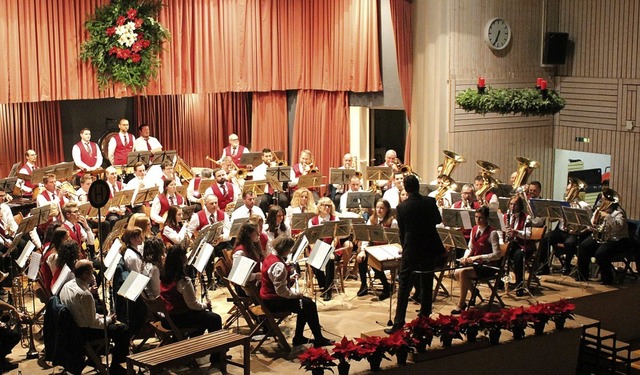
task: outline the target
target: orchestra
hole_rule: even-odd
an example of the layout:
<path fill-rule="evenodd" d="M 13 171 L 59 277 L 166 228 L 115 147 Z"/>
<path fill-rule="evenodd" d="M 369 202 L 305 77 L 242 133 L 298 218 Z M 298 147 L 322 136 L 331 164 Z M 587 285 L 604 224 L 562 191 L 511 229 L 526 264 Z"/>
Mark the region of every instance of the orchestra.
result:
<path fill-rule="evenodd" d="M 401 287 L 395 320 L 387 331 L 393 332 L 404 326 L 410 289 L 417 283 L 423 290 L 414 297 L 421 303 L 420 314 L 431 314 L 432 276 L 410 281 L 411 272 L 429 272 L 441 266 L 445 256 L 435 233 L 436 226 L 459 232 L 468 244 L 455 258 L 451 273 L 459 290 L 454 315 L 467 308 L 466 299 L 474 278 L 484 271 L 479 265 L 498 266 L 501 245 L 506 246 L 516 297 L 524 297 L 525 262 L 536 250 L 530 240 L 532 226 L 550 226 L 551 219 L 534 215 L 532 205 L 542 200 L 543 185 L 538 181 L 526 182 L 536 163 L 530 162 L 512 175 L 513 190 L 508 194 L 497 190 L 496 165 L 478 160 L 480 170 L 472 182 L 458 185 L 452 177 L 453 168 L 465 158 L 447 150 L 444 164 L 438 165 L 437 185 L 428 199 L 417 190 L 420 178 L 389 149 L 381 166 L 391 168 L 390 179 L 365 181 L 360 171 L 344 184 L 329 184 L 316 164 L 311 150 L 302 150 L 296 163 L 288 168 L 286 155 L 281 159 L 269 148 L 263 148 L 260 165 L 240 165 L 241 156 L 250 150 L 239 143 L 238 134 L 229 134 L 229 142 L 212 168 L 198 168 L 190 178 L 179 171 L 178 157 L 155 162 L 161 172 L 149 177 L 152 160 L 141 160 L 125 169 L 130 152 L 149 151 L 156 157 L 164 149 L 158 139 L 150 136 L 150 125 L 138 125 L 138 139 L 129 133 L 129 121 L 123 118 L 118 121 L 118 131 L 109 139 L 107 154 L 91 139 L 91 129 L 81 129 L 79 141 L 73 145 L 72 155 L 76 168 L 71 174 L 45 173 L 41 181 L 28 179 L 39 169 L 36 150 L 27 150 L 17 185 L 23 197 L 42 207 L 51 206 L 49 217 L 27 234 L 41 255 L 38 277 L 49 294 L 67 266 L 72 274 L 58 293 L 63 304 L 67 304 L 80 330 L 91 338 L 106 325 L 122 327 L 109 332 L 114 344 L 112 371 L 121 374 L 120 364 L 129 352 L 124 341 L 141 331 L 147 318 L 146 300 L 161 300 L 177 327 L 197 327 L 196 334 L 222 329 L 222 311 L 214 312 L 208 294 L 215 286 L 213 271 L 215 263 L 229 257 L 236 268 L 245 257 L 254 261 L 247 280 L 259 288 L 261 298 L 273 312 L 292 311 L 298 315 L 292 342 L 296 345 L 326 346 L 333 342 L 322 335 L 315 298 L 319 296 L 327 303 L 340 291 L 337 279 L 349 268 L 357 269 L 358 298 L 372 293 L 373 279 L 382 286 L 376 300 L 383 301 L 393 296 L 396 280 L 370 262 L 368 248 L 391 243 L 390 239 L 359 239 L 355 219 L 369 228 L 400 231 L 401 252 L 394 254 Z M 570 207 L 583 210 L 592 218 L 591 225 L 575 227 L 559 218 L 556 229 L 548 231 L 538 247 L 542 264 L 539 276 L 551 272 L 547 261 L 551 252 L 565 256 L 562 272 L 567 275 L 577 268 L 577 280 L 589 280 L 591 257 L 599 265 L 603 284 L 613 283 L 611 260 L 629 240 L 626 215 L 614 190 L 604 189 L 599 207 L 592 213 L 591 206 L 583 201 L 584 184 L 570 178 L 565 203 Z M 334 222 L 347 228 L 347 235 L 321 233 L 313 237 L 331 246 L 331 254 L 321 268 L 299 266 L 300 259 L 292 259 L 296 240 Z M 150 279 L 137 303 L 115 295 L 115 306 L 95 312 L 101 298 L 95 285 L 103 281 L 115 290 L 134 271 Z M 7 192 L 0 191 L 0 252 L 6 253 L 19 227 L 4 200 Z M 100 219 L 88 213 L 89 191 L 96 178 L 105 180 L 110 200 Z M 99 257 L 107 254 L 115 239 L 120 260 L 113 281 L 95 280 L 104 276 Z M 292 180 L 275 190 L 267 178 L 267 168 L 287 167 Z M 468 213 L 472 225 L 452 226 L 443 222 L 443 208 Z M 376 198 L 374 209 L 346 207 L 352 192 L 367 193 Z M 206 242 L 215 249 L 200 272 L 193 265 Z M 358 169 L 357 156 L 346 152 L 338 169 Z M 322 181 L 320 186 L 298 186 L 303 176 L 318 174 Z M 3 260 L 0 277 L 15 277 L 10 263 Z M 293 286 L 315 277 L 318 289 L 306 284 L 302 290 Z M 499 208 L 499 198 L 510 198 L 505 213 Z M 307 261 L 315 244 L 310 242 L 302 253 Z M 305 324 L 311 328 L 313 340 L 302 335 Z M 5 360 L 0 363 L 2 370 L 14 366 Z M 248 298 L 243 288 L 236 288 L 238 294 Z M 422 234 L 418 222 L 430 228 Z M 76 295 L 92 296 L 81 302 Z M 488 222 L 495 212 L 498 222 Z M 428 251 L 428 259 L 421 258 L 422 251 Z M 300 221 L 295 219 L 306 214 L 313 214 Z M 217 354 L 210 357 L 211 362 L 219 361 Z M 203 287 L 200 299 L 195 289 Z"/>

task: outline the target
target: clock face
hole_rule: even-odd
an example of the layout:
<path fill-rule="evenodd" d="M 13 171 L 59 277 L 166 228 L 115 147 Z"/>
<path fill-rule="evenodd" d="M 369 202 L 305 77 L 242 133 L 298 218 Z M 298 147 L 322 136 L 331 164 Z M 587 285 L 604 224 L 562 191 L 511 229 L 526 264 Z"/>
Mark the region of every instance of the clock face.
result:
<path fill-rule="evenodd" d="M 494 18 L 487 23 L 485 33 L 485 40 L 488 44 L 490 48 L 497 50 L 501 50 L 507 47 L 511 39 L 511 31 L 510 27 L 504 19 L 500 18 Z"/>

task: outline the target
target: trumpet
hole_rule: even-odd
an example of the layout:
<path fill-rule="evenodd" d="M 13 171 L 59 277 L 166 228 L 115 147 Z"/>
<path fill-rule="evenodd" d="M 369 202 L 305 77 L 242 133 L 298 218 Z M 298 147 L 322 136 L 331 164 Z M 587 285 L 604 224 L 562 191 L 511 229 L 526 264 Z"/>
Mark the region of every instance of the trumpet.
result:
<path fill-rule="evenodd" d="M 57 190 L 62 191 L 64 195 L 68 198 L 71 196 L 76 197 L 78 196 L 78 194 L 71 184 L 67 181 L 64 181 L 58 188 L 57 186 Z"/>

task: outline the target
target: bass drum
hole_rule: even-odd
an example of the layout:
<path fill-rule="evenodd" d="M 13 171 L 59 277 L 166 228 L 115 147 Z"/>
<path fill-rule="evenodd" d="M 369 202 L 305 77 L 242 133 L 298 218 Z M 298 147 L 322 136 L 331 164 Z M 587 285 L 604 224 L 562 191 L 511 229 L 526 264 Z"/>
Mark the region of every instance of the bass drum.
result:
<path fill-rule="evenodd" d="M 97 144 L 101 151 L 105 162 L 109 165 L 111 165 L 108 155 L 108 145 L 111 138 L 117 135 L 119 131 L 114 130 L 110 130 L 110 131 L 105 132 L 99 139 Z"/>

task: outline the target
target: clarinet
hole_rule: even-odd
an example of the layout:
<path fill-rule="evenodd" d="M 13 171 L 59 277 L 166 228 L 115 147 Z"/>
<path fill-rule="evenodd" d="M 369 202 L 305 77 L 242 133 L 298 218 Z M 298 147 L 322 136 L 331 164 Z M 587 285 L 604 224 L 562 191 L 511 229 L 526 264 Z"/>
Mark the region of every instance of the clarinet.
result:
<path fill-rule="evenodd" d="M 201 301 L 204 300 L 209 307 L 211 304 L 210 298 L 209 297 L 207 291 L 205 280 L 203 273 L 200 273 L 201 293 Z"/>

